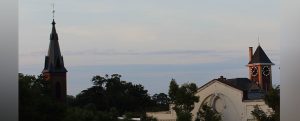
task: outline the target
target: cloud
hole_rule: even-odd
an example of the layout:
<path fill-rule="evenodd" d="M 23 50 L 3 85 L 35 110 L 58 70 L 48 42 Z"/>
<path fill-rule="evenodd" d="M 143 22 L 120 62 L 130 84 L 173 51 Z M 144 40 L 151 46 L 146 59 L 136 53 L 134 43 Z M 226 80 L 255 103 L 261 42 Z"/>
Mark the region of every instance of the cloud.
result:
<path fill-rule="evenodd" d="M 122 50 L 113 50 L 115 49 L 106 50 L 88 49 L 90 50 L 74 51 L 66 51 L 62 52 L 64 57 L 65 63 L 73 66 L 86 65 L 115 65 L 138 64 L 184 64 L 207 63 L 216 63 L 224 61 L 231 58 L 226 58 L 226 56 L 235 53 L 230 51 L 221 52 L 213 50 L 171 50 L 149 51 L 127 50 L 120 51 Z M 20 54 L 22 64 L 23 63 L 37 63 L 37 61 L 42 62 L 44 56 L 47 52 L 33 51 L 35 52 L 23 53 Z M 33 59 L 35 58 L 41 58 L 39 59 Z"/>
<path fill-rule="evenodd" d="M 226 51 L 206 50 L 170 50 L 150 51 L 145 51 L 131 50 L 127 50 L 119 51 L 112 49 L 107 50 L 95 49 L 90 49 L 86 50 L 81 50 L 75 51 L 77 50 L 70 51 L 66 51 L 61 53 L 65 56 L 99 56 L 120 56 L 118 55 L 125 56 L 132 56 L 130 55 L 139 56 L 157 56 L 164 55 L 162 56 L 184 55 L 188 55 L 186 56 L 193 55 L 204 55 L 217 56 L 229 54 L 236 53 L 233 51 Z M 20 52 L 19 56 L 26 57 L 26 56 L 31 57 L 42 56 L 47 54 L 47 52 L 45 51 L 30 51 L 32 52 L 24 53 Z"/>
<path fill-rule="evenodd" d="M 190 2 L 177 0 L 151 1 L 129 0 L 114 2 L 116 1 L 104 1 L 90 0 L 89 2 L 77 0 L 66 0 L 62 1 L 56 1 L 56 23 L 60 41 L 61 50 L 67 67 L 90 66 L 96 66 L 97 68 L 93 70 L 84 70 L 88 73 L 96 73 L 103 68 L 98 65 L 120 65 L 115 68 L 126 68 L 128 72 L 126 75 L 132 75 L 132 79 L 138 77 L 142 81 L 157 81 L 156 86 L 160 82 L 165 75 L 169 76 L 170 72 L 175 76 L 181 80 L 198 79 L 200 72 L 205 79 L 211 79 L 214 72 L 207 73 L 204 71 L 213 68 L 223 67 L 223 71 L 235 75 L 239 70 L 244 68 L 244 64 L 237 61 L 247 61 L 248 50 L 248 46 L 257 46 L 257 35 L 259 34 L 261 38 L 261 44 L 272 61 L 276 63 L 280 63 L 279 50 L 279 1 L 266 2 L 259 0 L 253 0 L 250 2 L 244 2 L 237 0 L 217 1 L 196 1 Z M 44 62 L 44 57 L 47 53 L 52 16 L 51 11 L 51 1 L 21 0 L 19 5 L 20 9 L 19 34 L 19 60 L 20 70 L 25 70 L 31 67 L 37 67 L 36 72 L 40 72 Z M 143 73 L 140 77 L 131 73 L 128 70 L 137 68 L 132 65 L 147 65 L 140 68 L 154 68 L 162 66 L 161 70 L 166 70 L 166 72 L 155 72 Z M 75 77 L 78 75 L 72 75 L 73 69 L 70 73 L 73 80 L 88 78 L 88 74 Z M 170 65 L 187 66 L 185 67 L 179 67 L 165 66 L 162 64 Z M 204 68 L 201 72 L 195 71 L 195 68 Z M 227 72 L 231 68 L 238 68 L 232 72 Z M 198 64 L 205 64 L 210 66 L 194 66 Z M 176 72 L 176 70 L 184 70 L 189 72 Z M 73 87 L 73 89 L 79 89 L 80 85 Z M 158 90 L 164 87 L 160 87 L 152 90 Z M 128 65 L 130 66 L 125 67 L 121 65 Z"/>

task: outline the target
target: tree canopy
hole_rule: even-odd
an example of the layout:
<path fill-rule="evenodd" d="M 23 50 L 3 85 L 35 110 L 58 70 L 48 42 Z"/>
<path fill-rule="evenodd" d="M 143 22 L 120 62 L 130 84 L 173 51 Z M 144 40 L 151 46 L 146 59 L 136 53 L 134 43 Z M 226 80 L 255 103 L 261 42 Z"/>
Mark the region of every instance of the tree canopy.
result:
<path fill-rule="evenodd" d="M 255 106 L 253 112 L 252 110 L 252 115 L 254 115 L 254 117 L 260 121 L 280 121 L 280 86 L 278 85 L 276 86 L 271 88 L 266 95 L 264 99 L 266 103 L 269 107 L 273 109 L 273 112 L 269 115 L 265 112 L 262 110 L 261 110 L 259 106 Z"/>
<path fill-rule="evenodd" d="M 194 103 L 199 101 L 199 97 L 195 95 L 197 91 L 197 87 L 196 84 L 192 83 L 186 83 L 179 87 L 175 80 L 176 79 L 172 79 L 170 83 L 169 89 L 169 93 L 170 99 L 171 101 L 174 105 L 173 109 L 175 110 L 177 117 L 177 121 L 190 121 L 192 120 L 192 116 L 191 112 L 194 108 Z"/>
<path fill-rule="evenodd" d="M 117 74 L 114 74 L 110 76 L 106 75 L 103 77 L 98 75 L 91 78 L 91 82 L 94 85 L 75 96 L 68 95 L 65 103 L 58 101 L 50 95 L 51 89 L 49 88 L 48 81 L 44 80 L 42 76 L 26 75 L 19 73 L 19 111 L 20 121 L 118 121 L 117 117 L 128 114 L 133 117 L 140 117 L 144 121 L 155 121 L 155 119 L 150 117 L 146 117 L 145 112 L 151 110 L 156 110 L 156 111 L 168 109 L 169 99 L 167 95 L 163 93 L 155 94 L 151 97 L 142 84 L 134 84 L 121 80 L 121 75 Z"/>
<path fill-rule="evenodd" d="M 65 105 L 60 103 L 60 102 L 55 101 L 50 95 L 50 90 L 48 86 L 47 85 L 47 81 L 43 80 L 43 77 L 40 75 L 36 77 L 32 75 L 27 75 L 19 74 L 19 119 L 22 121 L 54 121 L 54 120 L 58 121 L 62 120 L 65 109 Z"/>
<path fill-rule="evenodd" d="M 114 74 L 110 76 L 112 77 L 107 76 L 103 77 L 99 76 L 94 76 L 91 81 L 93 82 L 93 86 L 87 89 L 82 91 L 81 93 L 76 96 L 76 99 L 75 104 L 78 106 L 82 107 L 86 105 L 91 104 L 95 105 L 96 109 L 100 111 L 108 111 L 112 108 L 116 108 L 118 110 L 119 114 L 122 114 L 126 112 L 145 112 L 147 108 L 151 106 L 151 97 L 148 95 L 147 90 L 145 90 L 143 86 L 139 84 L 133 84 L 130 82 L 123 81 L 120 79 L 122 75 Z"/>
<path fill-rule="evenodd" d="M 197 116 L 196 121 L 221 121 L 221 114 L 220 114 L 211 107 L 205 103 L 205 104 L 202 105 L 201 108 L 197 114 Z"/>

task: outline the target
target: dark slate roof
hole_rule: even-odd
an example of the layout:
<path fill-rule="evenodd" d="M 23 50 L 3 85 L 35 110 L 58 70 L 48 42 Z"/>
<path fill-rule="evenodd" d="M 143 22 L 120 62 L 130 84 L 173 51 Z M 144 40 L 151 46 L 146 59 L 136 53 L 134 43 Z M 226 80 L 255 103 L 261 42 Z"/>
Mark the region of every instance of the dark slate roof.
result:
<path fill-rule="evenodd" d="M 263 99 L 265 96 L 265 92 L 262 90 L 252 90 L 247 92 L 247 96 L 244 97 L 247 97 L 243 99 L 248 100 Z"/>
<path fill-rule="evenodd" d="M 259 45 L 254 53 L 252 57 L 252 60 L 247 64 L 260 63 L 266 63 L 273 64 L 268 57 L 264 51 L 261 47 L 260 45 Z"/>
<path fill-rule="evenodd" d="M 228 79 L 225 81 L 235 86 L 244 91 L 253 90 L 261 89 L 254 83 L 254 82 L 247 78 L 236 78 L 232 79 Z"/>
<path fill-rule="evenodd" d="M 61 54 L 58 39 L 58 37 L 55 26 L 56 23 L 55 22 L 53 18 L 52 27 L 52 31 L 50 35 L 50 42 L 48 51 L 48 55 L 45 58 L 45 63 L 44 68 L 42 72 L 67 72 L 66 67 L 65 69 L 63 58 Z"/>
<path fill-rule="evenodd" d="M 215 79 L 214 79 L 205 84 L 198 88 L 200 89 L 205 87 L 217 81 L 239 90 L 243 92 L 243 100 L 252 100 L 263 99 L 265 95 L 265 94 L 264 90 L 263 90 L 252 81 L 247 78 L 239 78 L 229 79 L 223 78 L 223 76 L 219 77 L 221 78 Z"/>
<path fill-rule="evenodd" d="M 260 89 L 260 87 L 258 86 L 252 81 L 247 78 L 239 78 L 229 79 L 223 78 L 223 76 L 219 77 L 221 78 L 215 79 L 214 79 L 200 87 L 199 89 L 204 87 L 214 82 L 215 81 L 217 81 L 225 84 L 239 90 L 243 92 L 243 100 L 252 100 L 263 99 L 265 95 L 265 94 L 264 90 Z"/>
<path fill-rule="evenodd" d="M 257 87 L 255 83 L 247 78 L 235 78 L 233 79 L 229 79 L 225 80 L 226 82 L 231 84 L 235 86 L 244 91 L 246 90 L 255 89 L 259 89 L 258 85 Z"/>
<path fill-rule="evenodd" d="M 243 91 L 244 97 L 243 95 L 243 99 L 247 100 L 262 99 L 264 98 L 264 94 L 265 94 L 263 90 L 252 81 L 247 78 L 233 78 L 235 79 L 231 79 L 223 80 L 229 85 L 235 87 Z"/>

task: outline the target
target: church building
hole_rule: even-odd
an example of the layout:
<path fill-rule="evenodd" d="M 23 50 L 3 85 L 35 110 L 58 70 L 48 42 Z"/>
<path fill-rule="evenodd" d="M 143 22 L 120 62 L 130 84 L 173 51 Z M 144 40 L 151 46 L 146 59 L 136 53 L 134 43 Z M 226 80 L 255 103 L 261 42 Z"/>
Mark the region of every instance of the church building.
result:
<path fill-rule="evenodd" d="M 257 121 L 251 113 L 254 109 L 254 106 L 258 105 L 261 109 L 270 114 L 273 111 L 265 103 L 263 99 L 265 95 L 272 86 L 272 75 L 271 66 L 274 65 L 270 60 L 260 45 L 259 44 L 256 50 L 253 55 L 253 47 L 249 47 L 249 61 L 247 67 L 249 71 L 249 78 L 241 78 L 227 79 L 222 76 L 220 78 L 214 79 L 208 82 L 199 88 L 196 94 L 199 98 L 199 102 L 195 103 L 194 109 L 191 112 L 193 117 L 192 120 L 195 120 L 200 117 L 197 114 L 201 108 L 202 105 L 207 104 L 213 108 L 220 113 L 223 121 Z M 176 121 L 176 112 L 172 109 L 171 105 L 169 111 L 155 112 L 147 112 L 147 115 L 157 118 L 160 121 Z"/>
<path fill-rule="evenodd" d="M 61 54 L 61 53 L 58 40 L 58 35 L 56 31 L 55 24 L 56 24 L 53 18 L 52 25 L 52 31 L 50 35 L 50 42 L 47 56 L 45 56 L 45 61 L 44 68 L 42 72 L 43 75 L 45 80 L 49 82 L 52 95 L 54 98 L 62 102 L 65 102 L 67 93 L 66 92 L 67 86 L 66 88 L 67 81 L 66 83 L 67 79 L 66 78 L 67 70 L 64 65 L 64 62 L 63 57 Z"/>

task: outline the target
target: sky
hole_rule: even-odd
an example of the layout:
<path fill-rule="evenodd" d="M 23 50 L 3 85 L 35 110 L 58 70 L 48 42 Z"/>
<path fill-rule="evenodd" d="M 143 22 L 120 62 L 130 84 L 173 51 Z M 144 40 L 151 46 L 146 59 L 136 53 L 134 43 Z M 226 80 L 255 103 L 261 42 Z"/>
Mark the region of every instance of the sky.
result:
<path fill-rule="evenodd" d="M 32 75 L 38 75 L 42 71 L 50 40 L 51 24 L 53 18 L 52 11 L 52 3 L 55 2 L 55 12 L 54 16 L 56 23 L 56 28 L 59 38 L 60 47 L 68 73 L 67 74 L 67 91 L 68 95 L 75 95 L 92 86 L 91 78 L 96 75 L 109 75 L 117 73 L 123 75 L 120 79 L 143 85 L 151 95 L 159 92 L 167 93 L 170 80 L 173 78 L 180 84 L 187 83 L 195 83 L 200 86 L 213 79 L 218 78 L 222 75 L 226 78 L 248 77 L 248 71 L 246 65 L 249 61 L 248 56 L 248 47 L 252 46 L 256 50 L 259 35 L 259 43 L 273 63 L 277 64 L 272 67 L 273 80 L 273 84 L 280 84 L 280 60 L 279 56 L 280 48 L 280 33 L 279 0 L 253 0 L 245 2 L 240 0 L 192 0 L 188 1 L 178 0 L 122 0 L 118 1 L 108 0 L 91 0 L 87 1 L 79 0 L 19 0 L 19 72 Z"/>

